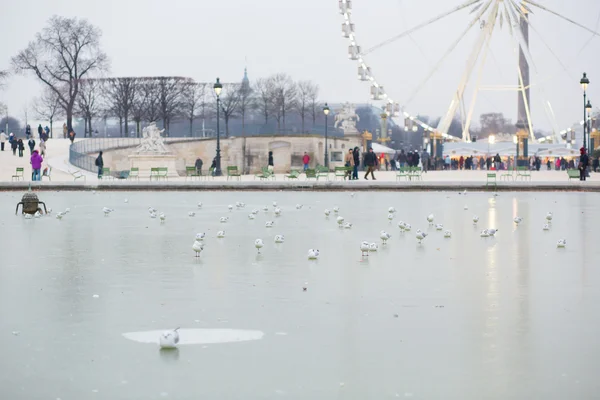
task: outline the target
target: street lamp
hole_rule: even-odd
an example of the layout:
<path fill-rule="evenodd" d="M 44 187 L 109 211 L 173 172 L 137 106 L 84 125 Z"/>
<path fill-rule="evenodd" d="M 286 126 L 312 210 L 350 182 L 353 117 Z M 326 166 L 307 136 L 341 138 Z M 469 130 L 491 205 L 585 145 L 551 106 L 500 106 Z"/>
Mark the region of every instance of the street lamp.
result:
<path fill-rule="evenodd" d="M 584 119 L 583 140 L 583 144 L 584 150 L 587 146 L 586 132 L 587 128 L 587 89 L 590 82 L 588 78 L 587 79 L 587 75 L 584 71 L 582 79 L 580 81 L 581 86 L 582 86 L 584 98 Z"/>
<path fill-rule="evenodd" d="M 216 95 L 217 105 L 217 134 L 216 157 L 216 161 L 214 175 L 217 176 L 222 176 L 221 166 L 220 143 L 220 134 L 219 123 L 220 115 L 219 117 L 220 107 L 220 95 L 222 91 L 222 85 L 219 78 L 217 78 L 213 88 Z"/>
<path fill-rule="evenodd" d="M 325 160 L 325 167 L 329 168 L 328 149 L 328 117 L 330 110 L 326 102 L 323 110 L 325 117 L 325 154 L 324 152 Z"/>
<path fill-rule="evenodd" d="M 592 110 L 592 106 L 590 101 L 588 98 L 588 100 L 585 107 L 586 111 L 586 115 L 585 126 L 587 130 L 587 135 L 588 143 L 587 141 L 588 146 L 587 146 L 590 152 L 594 150 L 591 147 L 591 126 L 590 115 Z"/>

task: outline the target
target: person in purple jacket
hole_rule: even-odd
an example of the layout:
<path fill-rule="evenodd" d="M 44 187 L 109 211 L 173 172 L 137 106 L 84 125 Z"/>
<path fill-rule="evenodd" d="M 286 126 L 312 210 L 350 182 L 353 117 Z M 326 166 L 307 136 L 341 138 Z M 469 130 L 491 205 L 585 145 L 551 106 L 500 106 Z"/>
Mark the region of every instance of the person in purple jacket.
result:
<path fill-rule="evenodd" d="M 33 173 L 32 174 L 32 180 L 35 181 L 41 181 L 41 169 L 43 161 L 43 157 L 39 154 L 38 150 L 34 150 L 31 155 L 30 162 L 32 166 Z"/>

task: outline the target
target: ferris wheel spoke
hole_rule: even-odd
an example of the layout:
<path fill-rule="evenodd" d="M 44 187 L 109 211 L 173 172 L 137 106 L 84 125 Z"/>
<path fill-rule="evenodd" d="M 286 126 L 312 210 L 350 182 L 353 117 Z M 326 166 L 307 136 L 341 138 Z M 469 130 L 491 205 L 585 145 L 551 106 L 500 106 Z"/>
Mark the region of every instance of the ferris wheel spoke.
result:
<path fill-rule="evenodd" d="M 425 85 L 433 76 L 439 69 L 443 64 L 445 60 L 455 49 L 462 40 L 472 28 L 476 24 L 487 9 L 490 5 L 492 0 L 489 0 L 484 8 L 480 10 L 480 11 L 466 28 L 452 45 L 448 49 L 441 58 L 434 66 L 433 68 L 423 81 L 422 80 L 415 90 L 414 90 L 404 104 L 406 105 L 410 104 L 415 97 Z"/>
<path fill-rule="evenodd" d="M 556 16 L 562 19 L 591 33 L 595 36 L 600 36 L 600 33 L 597 32 L 575 21 L 556 12 L 536 2 L 529 0 L 526 2 L 547 12 Z"/>
<path fill-rule="evenodd" d="M 370 53 L 394 42 L 400 39 L 434 23 L 442 19 L 466 8 L 474 4 L 481 2 L 483 0 L 467 0 L 462 4 L 449 11 L 443 13 L 431 19 L 408 30 L 384 41 L 366 50 L 362 55 L 366 55 Z"/>

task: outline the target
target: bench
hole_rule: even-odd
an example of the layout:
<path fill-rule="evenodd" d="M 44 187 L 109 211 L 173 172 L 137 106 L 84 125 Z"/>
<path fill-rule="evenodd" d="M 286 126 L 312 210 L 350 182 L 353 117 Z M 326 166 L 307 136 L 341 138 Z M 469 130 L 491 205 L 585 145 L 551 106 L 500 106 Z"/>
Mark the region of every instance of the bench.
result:
<path fill-rule="evenodd" d="M 229 180 L 231 178 L 236 178 L 239 180 L 241 180 L 241 174 L 239 171 L 237 166 L 228 166 L 227 169 L 227 180 Z"/>
<path fill-rule="evenodd" d="M 497 174 L 495 173 L 487 173 L 486 186 L 487 189 L 489 187 L 487 186 L 493 185 L 496 190 L 497 188 Z"/>
<path fill-rule="evenodd" d="M 402 178 L 404 178 L 409 181 L 410 177 L 409 173 L 406 167 L 402 167 L 397 171 L 396 176 L 396 181 L 398 181 Z"/>
<path fill-rule="evenodd" d="M 530 181 L 531 179 L 531 174 L 528 168 L 526 167 L 517 167 L 517 178 L 526 179 L 527 177 Z"/>
<path fill-rule="evenodd" d="M 139 168 L 137 167 L 132 167 L 129 172 L 129 174 L 127 177 L 127 179 L 135 179 L 139 180 Z"/>
<path fill-rule="evenodd" d="M 298 179 L 301 173 L 299 170 L 291 170 L 289 175 L 284 175 L 284 181 L 286 178 L 290 180 L 293 179 Z"/>
<path fill-rule="evenodd" d="M 268 179 L 272 177 L 274 178 L 274 174 L 270 173 L 267 167 L 263 167 L 260 173 L 255 174 L 254 179 L 259 178 L 260 180 L 264 180 Z"/>
<path fill-rule="evenodd" d="M 347 177 L 352 175 L 351 174 L 353 169 L 352 167 L 335 167 L 334 170 L 334 180 L 337 180 L 338 177 L 344 179 L 345 181 Z"/>
<path fill-rule="evenodd" d="M 76 170 L 74 171 L 70 171 L 70 174 L 73 176 L 74 180 L 75 181 L 79 179 L 84 179 L 82 180 L 86 181 L 86 177 L 80 170 Z"/>
<path fill-rule="evenodd" d="M 580 178 L 580 171 L 577 169 L 568 169 L 567 171 L 569 182 L 571 179 L 575 179 L 579 180 Z"/>
<path fill-rule="evenodd" d="M 186 166 L 186 170 L 185 180 L 187 181 L 188 178 L 192 178 L 191 179 L 200 177 L 200 175 L 196 169 L 195 166 Z"/>
<path fill-rule="evenodd" d="M 161 179 L 159 178 L 164 178 L 166 181 L 168 178 L 168 168 L 166 167 L 152 167 L 150 173 L 150 179 L 151 181 L 153 177 L 157 180 Z"/>
<path fill-rule="evenodd" d="M 411 180 L 413 179 L 418 180 L 422 180 L 422 169 L 418 167 L 410 167 L 408 171 L 410 181 Z"/>
<path fill-rule="evenodd" d="M 507 171 L 501 174 L 500 179 L 503 180 L 515 180 L 514 171 L 515 170 L 507 170 Z"/>
<path fill-rule="evenodd" d="M 14 175 L 12 175 L 12 179 L 13 181 L 15 180 L 19 181 L 20 180 L 24 180 L 24 168 L 20 167 L 17 167 Z"/>

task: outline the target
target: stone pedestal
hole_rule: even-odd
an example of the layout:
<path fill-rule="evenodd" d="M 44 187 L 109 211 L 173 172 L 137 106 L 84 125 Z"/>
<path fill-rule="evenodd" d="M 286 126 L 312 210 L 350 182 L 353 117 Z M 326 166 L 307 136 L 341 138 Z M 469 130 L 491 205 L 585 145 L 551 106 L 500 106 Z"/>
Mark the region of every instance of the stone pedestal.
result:
<path fill-rule="evenodd" d="M 136 154 L 134 155 L 129 155 L 128 157 L 130 161 L 130 167 L 134 167 L 139 168 L 139 177 L 142 179 L 150 177 L 151 168 L 162 167 L 168 168 L 168 178 L 174 178 L 179 177 L 176 167 L 176 162 L 177 158 L 175 155 L 167 154 L 162 155 L 144 154 Z"/>

